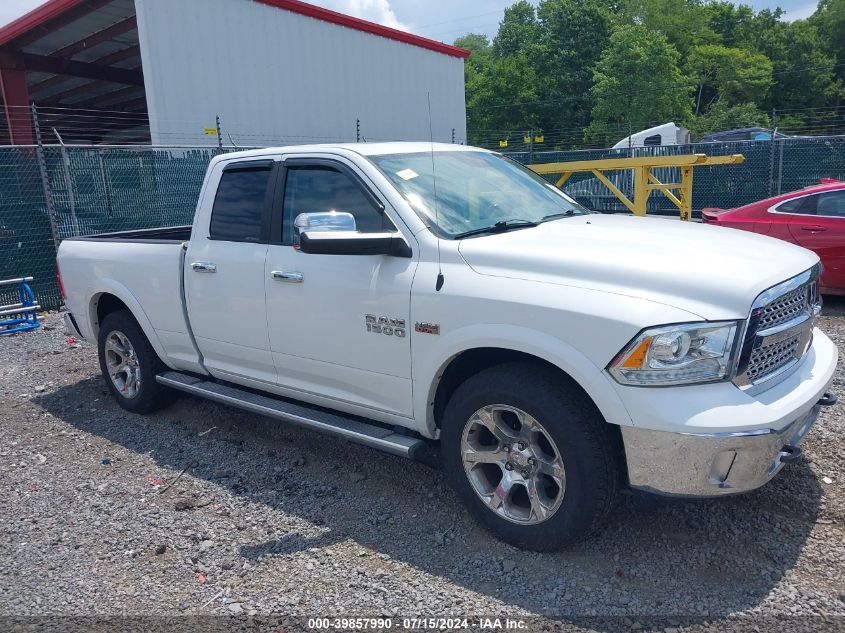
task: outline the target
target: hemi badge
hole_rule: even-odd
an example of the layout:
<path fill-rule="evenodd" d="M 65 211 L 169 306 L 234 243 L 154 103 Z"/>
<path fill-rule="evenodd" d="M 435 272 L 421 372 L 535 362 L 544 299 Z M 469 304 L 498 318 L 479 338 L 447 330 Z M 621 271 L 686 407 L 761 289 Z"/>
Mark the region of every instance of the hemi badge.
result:
<path fill-rule="evenodd" d="M 416 322 L 415 327 L 416 332 L 436 335 L 440 335 L 440 325 L 438 324 Z"/>

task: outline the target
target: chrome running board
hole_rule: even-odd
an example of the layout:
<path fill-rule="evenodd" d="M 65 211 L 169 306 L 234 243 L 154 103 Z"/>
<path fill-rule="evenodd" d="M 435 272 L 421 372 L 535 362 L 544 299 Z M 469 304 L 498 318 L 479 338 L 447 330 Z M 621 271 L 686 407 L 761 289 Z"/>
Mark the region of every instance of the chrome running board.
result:
<path fill-rule="evenodd" d="M 365 422 L 355 418 L 259 394 L 233 386 L 204 380 L 189 374 L 173 371 L 168 371 L 156 376 L 156 381 L 165 386 L 220 403 L 336 436 L 399 456 L 414 459 L 426 449 L 428 443 L 422 439 L 399 434 L 389 428 Z"/>

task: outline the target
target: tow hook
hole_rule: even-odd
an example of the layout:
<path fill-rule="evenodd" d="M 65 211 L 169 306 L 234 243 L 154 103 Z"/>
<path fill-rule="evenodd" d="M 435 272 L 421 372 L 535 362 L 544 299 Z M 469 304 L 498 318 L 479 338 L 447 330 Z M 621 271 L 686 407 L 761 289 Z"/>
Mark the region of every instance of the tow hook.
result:
<path fill-rule="evenodd" d="M 829 392 L 825 392 L 822 397 L 817 403 L 818 405 L 825 406 L 833 406 L 837 401 L 837 396 Z"/>
<path fill-rule="evenodd" d="M 802 452 L 800 448 L 796 446 L 786 445 L 780 449 L 780 462 L 784 464 L 794 463 L 800 459 Z"/>

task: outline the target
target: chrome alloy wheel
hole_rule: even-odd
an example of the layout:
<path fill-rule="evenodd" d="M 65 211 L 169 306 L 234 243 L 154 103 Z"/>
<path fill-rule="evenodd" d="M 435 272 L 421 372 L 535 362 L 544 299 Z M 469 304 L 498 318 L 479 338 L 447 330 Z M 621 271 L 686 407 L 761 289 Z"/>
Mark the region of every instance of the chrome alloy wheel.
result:
<path fill-rule="evenodd" d="M 462 460 L 467 477 L 474 490 L 491 511 L 510 521 L 521 524 L 538 524 L 550 518 L 559 508 L 564 497 L 566 483 L 564 466 L 560 453 L 550 435 L 538 421 L 524 411 L 512 406 L 496 404 L 481 408 L 471 416 L 465 426 L 461 442 Z"/>
<path fill-rule="evenodd" d="M 106 339 L 104 350 L 107 369 L 110 379 L 117 390 L 123 397 L 131 399 L 138 395 L 141 385 L 141 368 L 135 351 L 128 337 L 122 332 L 116 330 L 109 333 Z"/>

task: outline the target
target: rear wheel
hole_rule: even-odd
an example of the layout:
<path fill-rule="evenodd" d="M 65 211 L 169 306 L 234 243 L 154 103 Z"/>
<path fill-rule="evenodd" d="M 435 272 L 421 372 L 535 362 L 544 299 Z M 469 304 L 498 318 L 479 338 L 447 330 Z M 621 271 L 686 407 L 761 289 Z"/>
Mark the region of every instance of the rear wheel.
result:
<path fill-rule="evenodd" d="M 140 326 L 128 310 L 121 310 L 108 314 L 101 324 L 98 339 L 98 347 L 100 367 L 108 388 L 116 398 L 122 408 L 135 413 L 147 413 L 163 407 L 172 400 L 172 392 L 155 382 L 155 375 L 165 367 L 153 349 Z"/>
<path fill-rule="evenodd" d="M 442 426 L 442 452 L 447 475 L 476 519 L 499 538 L 519 547 L 537 550 L 559 549 L 583 537 L 600 524 L 612 505 L 619 483 L 610 428 L 588 398 L 576 386 L 561 381 L 560 376 L 531 363 L 510 363 L 488 369 L 469 379 L 456 390 L 447 406 Z"/>

